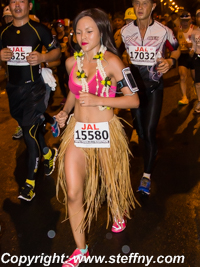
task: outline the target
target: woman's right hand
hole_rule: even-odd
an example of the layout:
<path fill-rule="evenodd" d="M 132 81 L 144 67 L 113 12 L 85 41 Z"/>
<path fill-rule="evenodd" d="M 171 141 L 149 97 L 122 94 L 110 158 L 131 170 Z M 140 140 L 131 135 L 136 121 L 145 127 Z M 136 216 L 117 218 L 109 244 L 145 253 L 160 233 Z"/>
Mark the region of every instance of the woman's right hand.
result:
<path fill-rule="evenodd" d="M 56 117 L 56 121 L 58 122 L 60 128 L 63 128 L 65 125 L 66 121 L 68 117 L 68 115 L 66 111 L 63 110 L 59 112 L 55 117 Z"/>

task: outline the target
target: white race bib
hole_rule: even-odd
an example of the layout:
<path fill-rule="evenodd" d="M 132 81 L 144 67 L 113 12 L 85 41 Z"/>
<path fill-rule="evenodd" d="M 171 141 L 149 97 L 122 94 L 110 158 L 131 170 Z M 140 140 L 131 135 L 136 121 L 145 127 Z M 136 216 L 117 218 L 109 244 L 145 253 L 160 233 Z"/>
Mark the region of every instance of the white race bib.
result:
<path fill-rule="evenodd" d="M 8 46 L 8 48 L 12 50 L 14 55 L 13 56 L 7 63 L 7 65 L 18 66 L 25 66 L 29 65 L 29 64 L 26 59 L 26 58 L 32 51 L 32 47 L 30 46 Z"/>
<path fill-rule="evenodd" d="M 129 49 L 129 53 L 130 59 L 132 63 L 132 64 L 139 65 L 153 66 L 156 62 L 156 47 L 138 46 L 130 46 Z"/>
<path fill-rule="evenodd" d="M 109 126 L 108 122 L 92 123 L 85 123 L 77 122 L 75 126 L 74 135 L 74 143 L 76 147 L 93 148 L 110 148 L 110 137 Z"/>

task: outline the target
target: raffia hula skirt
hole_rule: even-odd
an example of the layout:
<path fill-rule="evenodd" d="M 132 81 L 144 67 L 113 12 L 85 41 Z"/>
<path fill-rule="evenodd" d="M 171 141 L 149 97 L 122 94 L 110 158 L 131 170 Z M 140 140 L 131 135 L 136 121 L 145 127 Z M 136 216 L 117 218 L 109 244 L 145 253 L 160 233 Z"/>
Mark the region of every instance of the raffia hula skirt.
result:
<path fill-rule="evenodd" d="M 120 219 L 124 216 L 130 219 L 130 209 L 135 208 L 135 204 L 136 200 L 133 193 L 130 179 L 129 164 L 129 156 L 131 153 L 128 146 L 127 139 L 124 129 L 118 118 L 114 115 L 112 119 L 109 121 L 110 137 L 110 148 L 81 148 L 85 154 L 86 160 L 86 175 L 84 187 L 84 200 L 83 200 L 85 211 L 84 216 L 80 224 L 82 231 L 88 226 L 88 233 L 90 228 L 93 217 L 97 217 L 97 213 L 103 202 L 107 199 L 107 228 L 109 223 L 110 217 L 114 220 L 114 218 Z M 64 169 L 64 160 L 65 152 L 70 142 L 74 136 L 74 129 L 76 121 L 73 115 L 62 137 L 62 141 L 60 146 L 59 155 L 58 179 L 57 184 L 57 197 L 59 201 L 58 193 L 61 186 L 64 194 L 64 204 L 66 208 L 66 220 L 67 218 L 67 192 L 66 179 Z"/>

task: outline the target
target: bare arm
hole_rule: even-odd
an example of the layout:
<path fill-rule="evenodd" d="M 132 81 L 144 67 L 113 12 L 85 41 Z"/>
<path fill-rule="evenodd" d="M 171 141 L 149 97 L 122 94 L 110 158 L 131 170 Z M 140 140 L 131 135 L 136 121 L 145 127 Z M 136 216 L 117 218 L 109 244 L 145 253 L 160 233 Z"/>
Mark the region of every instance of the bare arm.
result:
<path fill-rule="evenodd" d="M 79 99 L 81 106 L 106 106 L 114 108 L 119 108 L 123 109 L 132 108 L 138 108 L 139 106 L 139 101 L 138 94 L 136 93 L 132 95 L 129 96 L 124 93 L 126 92 L 129 94 L 131 94 L 129 88 L 127 91 L 127 87 L 124 87 L 122 90 L 125 95 L 124 95 L 120 97 L 111 98 L 109 97 L 101 97 L 93 95 L 94 94 L 80 92 L 80 97 Z M 84 104 L 82 103 L 83 101 L 84 103 Z"/>
<path fill-rule="evenodd" d="M 49 62 L 58 60 L 60 57 L 60 48 L 57 48 L 52 50 L 47 53 L 43 54 L 36 51 L 31 52 L 27 58 L 26 58 L 29 64 L 32 66 L 38 65 L 43 62 Z"/>
<path fill-rule="evenodd" d="M 101 97 L 88 93 L 86 93 L 80 92 L 80 97 L 79 101 L 82 106 L 106 106 L 116 108 L 120 108 L 124 109 L 129 108 L 138 108 L 139 104 L 139 98 L 137 93 L 133 94 L 130 90 L 129 87 L 125 87 L 122 89 L 122 93 L 123 93 L 121 97 L 112 98 L 108 97 Z M 112 54 L 107 60 L 108 64 L 105 69 L 108 76 L 113 78 L 112 79 L 112 84 L 116 86 L 117 82 L 123 79 L 122 69 L 124 68 L 124 65 L 122 61 L 117 57 Z"/>
<path fill-rule="evenodd" d="M 189 53 L 189 54 L 192 58 L 196 50 L 196 45 L 195 38 L 194 34 L 191 35 L 192 47 Z"/>
<path fill-rule="evenodd" d="M 46 67 L 50 68 L 54 68 L 60 65 L 61 63 L 60 59 L 53 61 L 47 63 L 46 66 Z"/>
<path fill-rule="evenodd" d="M 75 104 L 75 97 L 73 93 L 69 92 L 67 98 L 67 99 L 64 106 L 63 110 L 60 111 L 55 117 L 56 117 L 56 121 L 57 121 L 61 129 L 62 128 L 66 125 L 65 124 L 67 119 L 69 115 L 69 114 L 74 106 Z"/>
<path fill-rule="evenodd" d="M 157 67 L 158 72 L 165 73 L 171 68 L 173 64 L 173 60 L 171 58 L 167 58 L 169 59 L 165 59 L 162 63 L 159 64 L 158 69 Z M 181 53 L 180 50 L 179 46 L 178 49 L 171 52 L 171 57 L 177 60 L 179 57 Z"/>

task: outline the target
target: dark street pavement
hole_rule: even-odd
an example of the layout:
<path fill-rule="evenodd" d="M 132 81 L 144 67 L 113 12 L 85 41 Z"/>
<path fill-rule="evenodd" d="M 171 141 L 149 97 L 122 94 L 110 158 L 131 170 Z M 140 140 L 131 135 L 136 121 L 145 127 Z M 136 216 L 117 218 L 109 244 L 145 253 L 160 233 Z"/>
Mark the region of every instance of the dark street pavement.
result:
<path fill-rule="evenodd" d="M 119 254 L 128 256 L 131 252 L 146 256 L 154 256 L 154 261 L 149 265 L 141 261 L 133 266 L 144 266 L 165 267 L 169 266 L 194 267 L 200 267 L 200 125 L 200 115 L 194 115 L 193 108 L 197 101 L 190 79 L 188 94 L 190 102 L 187 106 L 177 106 L 178 101 L 181 97 L 178 80 L 179 79 L 177 69 L 172 69 L 165 76 L 165 84 L 163 108 L 157 132 L 159 150 L 152 177 L 152 192 L 149 198 L 140 198 L 136 193 L 143 170 L 143 165 L 140 147 L 137 142 L 131 141 L 130 146 L 134 156 L 131 160 L 131 175 L 132 185 L 137 198 L 141 204 L 141 207 L 137 206 L 135 210 L 131 212 L 132 218 L 128 223 L 125 231 L 118 234 L 111 234 L 111 223 L 106 230 L 106 218 L 107 212 L 106 205 L 103 205 L 98 215 L 98 220 L 93 222 L 90 232 L 87 236 L 91 255 L 97 255 L 106 256 L 107 263 L 80 264 L 80 267 L 89 266 L 130 266 L 134 264 L 114 262 L 116 263 L 108 263 L 108 259 L 111 255 L 115 256 Z M 75 245 L 70 228 L 69 221 L 63 222 L 65 213 L 64 206 L 56 200 L 56 188 L 57 170 L 49 177 L 44 176 L 43 164 L 40 165 L 36 183 L 36 196 L 31 203 L 20 201 L 18 197 L 19 189 L 26 179 L 27 169 L 27 154 L 23 139 L 12 141 L 12 136 L 17 125 L 16 121 L 10 117 L 7 96 L 4 89 L 6 85 L 2 84 L 0 94 L 0 108 L 1 112 L 0 121 L 0 183 L 1 187 L 0 200 L 0 266 L 19 266 L 19 262 L 13 263 L 2 263 L 2 254 L 4 261 L 17 261 L 18 256 L 33 256 L 40 255 L 36 263 L 31 263 L 29 266 L 49 266 L 56 267 L 62 264 L 54 262 L 44 264 L 43 258 L 47 255 L 72 255 Z M 184 263 L 169 263 L 169 256 L 166 263 L 159 264 L 155 258 L 161 255 L 166 256 L 184 255 L 185 259 Z M 52 115 L 57 114 L 60 108 L 59 103 L 63 99 L 58 88 L 54 96 L 54 103 L 48 110 Z M 46 131 L 45 138 L 49 146 L 59 146 L 60 139 L 52 136 L 49 124 Z M 124 110 L 119 112 L 119 115 L 131 123 L 131 116 L 129 111 Z M 130 140 L 132 129 L 126 125 L 125 129 Z M 20 266 L 28 266 L 27 262 Z"/>

